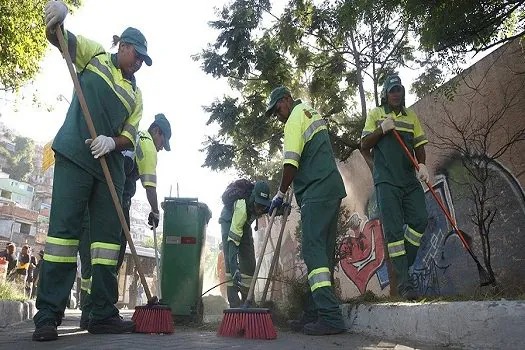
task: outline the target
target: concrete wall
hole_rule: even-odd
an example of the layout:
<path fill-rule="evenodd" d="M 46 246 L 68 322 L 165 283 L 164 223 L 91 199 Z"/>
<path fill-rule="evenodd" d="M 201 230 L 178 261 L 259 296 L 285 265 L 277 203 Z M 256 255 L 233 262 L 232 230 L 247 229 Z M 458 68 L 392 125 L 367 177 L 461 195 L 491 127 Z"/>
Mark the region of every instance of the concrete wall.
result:
<path fill-rule="evenodd" d="M 517 40 L 500 48 L 444 86 L 452 100 L 443 96 L 442 89 L 420 100 L 412 107 L 421 119 L 430 142 L 427 146 L 427 160 L 434 188 L 461 228 L 471 237 L 474 253 L 485 267 L 484 256 L 480 237 L 476 227 L 470 221 L 476 209 L 471 199 L 469 180 L 460 159 L 453 160 L 454 152 L 439 143 L 445 137 L 456 137 L 446 121 L 454 120 L 460 123 L 471 122 L 464 128 L 468 136 L 481 129 L 483 124 L 495 116 L 497 120 L 488 138 L 488 154 L 492 155 L 504 145 L 517 130 L 525 129 L 525 60 L 521 43 Z M 355 297 L 369 290 L 379 295 L 390 294 L 390 283 L 380 222 L 370 170 L 360 153 L 356 150 L 348 160 L 339 165 L 348 196 L 343 200 L 343 205 L 353 214 L 354 226 L 348 230 L 343 248 L 348 253 L 337 267 L 335 275 L 337 286 L 343 299 Z M 525 272 L 523 265 L 525 258 L 525 197 L 522 187 L 525 180 L 525 142 L 518 141 L 489 166 L 491 182 L 488 190 L 493 199 L 487 204 L 489 209 L 497 210 L 490 232 L 490 260 L 497 280 L 501 287 L 513 294 L 525 291 Z M 412 273 L 413 280 L 420 293 L 428 295 L 473 294 L 479 290 L 479 277 L 475 263 L 465 251 L 458 236 L 452 233 L 452 228 L 428 191 L 426 197 L 429 220 Z M 306 269 L 297 253 L 297 242 L 294 238 L 300 216 L 296 205 L 287 225 L 280 257 L 280 270 L 289 276 L 305 275 Z M 261 271 L 262 276 L 266 275 L 281 224 L 276 223 Z M 286 285 L 276 284 L 275 295 L 286 295 Z M 254 239 L 258 252 L 264 231 L 263 226 Z"/>

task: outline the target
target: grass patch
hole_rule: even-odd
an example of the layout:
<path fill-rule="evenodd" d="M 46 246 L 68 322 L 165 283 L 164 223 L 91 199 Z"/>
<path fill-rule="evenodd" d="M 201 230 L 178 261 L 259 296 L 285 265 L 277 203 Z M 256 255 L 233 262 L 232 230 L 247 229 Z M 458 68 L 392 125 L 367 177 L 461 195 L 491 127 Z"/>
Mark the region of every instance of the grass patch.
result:
<path fill-rule="evenodd" d="M 5 283 L 0 283 L 0 300 L 22 301 L 26 301 L 28 298 L 24 295 L 22 286 L 12 282 L 7 282 Z"/>

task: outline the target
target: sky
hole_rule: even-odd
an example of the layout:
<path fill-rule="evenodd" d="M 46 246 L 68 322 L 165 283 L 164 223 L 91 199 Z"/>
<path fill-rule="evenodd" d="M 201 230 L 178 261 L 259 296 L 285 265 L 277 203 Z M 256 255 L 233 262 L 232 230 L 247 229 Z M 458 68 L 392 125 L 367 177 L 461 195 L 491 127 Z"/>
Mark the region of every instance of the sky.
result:
<path fill-rule="evenodd" d="M 231 92 L 225 80 L 217 80 L 201 71 L 200 63 L 192 60 L 191 55 L 198 53 L 216 38 L 217 32 L 208 27 L 208 21 L 215 19 L 215 8 L 223 6 L 228 0 L 199 0 L 179 3 L 171 2 L 169 10 L 166 1 L 151 0 L 147 2 L 134 0 L 120 1 L 94 0 L 84 0 L 83 6 L 65 19 L 65 28 L 76 34 L 80 34 L 98 42 L 109 50 L 113 34 L 120 35 L 125 28 L 131 26 L 140 29 L 148 40 L 148 52 L 154 63 L 150 68 L 144 64 L 136 76 L 138 85 L 143 93 L 144 111 L 140 129 L 145 130 L 153 120 L 155 114 L 164 113 L 172 125 L 171 152 L 163 151 L 159 153 L 157 173 L 159 200 L 169 195 L 176 196 L 178 184 L 180 197 L 195 197 L 209 206 L 213 215 L 208 227 L 208 233 L 220 237 L 218 218 L 222 207 L 220 197 L 228 183 L 236 179 L 233 172 L 214 172 L 202 166 L 205 154 L 199 151 L 206 136 L 214 134 L 218 127 L 205 125 L 209 116 L 202 110 L 202 106 L 210 104 L 213 100 Z M 58 97 L 62 95 L 70 100 L 73 87 L 66 65 L 57 49 L 50 46 L 40 66 L 40 71 L 33 83 L 22 89 L 22 95 L 29 96 L 36 91 L 41 102 L 54 107 L 51 112 L 35 106 L 26 99 L 15 110 L 9 102 L 0 105 L 1 121 L 8 127 L 23 135 L 42 143 L 50 141 L 63 123 L 68 107 L 66 100 L 58 101 Z M 409 85 L 416 72 L 402 71 L 403 82 Z M 138 185 L 135 199 L 146 201 L 145 191 Z M 415 96 L 406 96 L 409 104 L 415 101 Z"/>
<path fill-rule="evenodd" d="M 168 11 L 165 1 L 138 1 L 134 0 L 122 1 L 85 0 L 83 6 L 65 19 L 65 28 L 76 34 L 80 34 L 98 42 L 109 50 L 113 34 L 120 35 L 127 26 L 139 28 L 148 40 L 148 52 L 154 63 L 150 68 L 144 64 L 136 75 L 137 83 L 143 94 L 144 108 L 143 117 L 139 129 L 146 130 L 157 113 L 164 113 L 170 121 L 172 129 L 171 152 L 159 152 L 157 172 L 159 201 L 170 194 L 172 187 L 172 196 L 176 196 L 178 183 L 180 197 L 196 197 L 210 207 L 213 215 L 208 227 L 208 234 L 220 236 L 218 217 L 222 208 L 220 197 L 228 183 L 235 179 L 235 173 L 218 173 L 202 167 L 205 154 L 198 151 L 203 147 L 204 135 L 211 135 L 218 129 L 214 126 L 206 127 L 208 116 L 201 108 L 230 91 L 225 80 L 217 80 L 205 74 L 200 68 L 200 63 L 193 61 L 191 55 L 198 53 L 216 38 L 217 33 L 207 27 L 207 22 L 215 18 L 214 7 L 222 7 L 224 0 L 202 0 L 185 2 L 183 6 L 173 3 Z M 55 108 L 50 112 L 23 102 L 16 111 L 8 104 L 0 105 L 1 121 L 8 127 L 23 135 L 44 143 L 50 141 L 56 134 L 66 115 L 68 104 L 65 100 L 58 102 L 57 97 L 62 95 L 70 100 L 73 87 L 66 65 L 57 49 L 50 46 L 41 64 L 40 72 L 32 84 L 22 90 L 23 94 L 30 97 L 33 91 L 37 91 L 40 101 Z M 146 201 L 145 190 L 138 185 L 135 199 Z"/>

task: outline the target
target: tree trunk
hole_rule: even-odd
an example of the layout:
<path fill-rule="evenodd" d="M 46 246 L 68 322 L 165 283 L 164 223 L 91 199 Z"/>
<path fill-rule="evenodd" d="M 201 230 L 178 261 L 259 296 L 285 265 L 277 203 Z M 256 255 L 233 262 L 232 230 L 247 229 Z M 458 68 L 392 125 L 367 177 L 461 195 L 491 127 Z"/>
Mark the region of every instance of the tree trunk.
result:
<path fill-rule="evenodd" d="M 352 46 L 352 54 L 354 58 L 356 67 L 357 79 L 358 83 L 358 87 L 361 103 L 361 108 L 362 118 L 366 118 L 367 115 L 366 98 L 365 92 L 363 84 L 363 77 L 359 51 L 358 53 L 357 49 L 353 30 L 350 28 L 350 38 Z"/>

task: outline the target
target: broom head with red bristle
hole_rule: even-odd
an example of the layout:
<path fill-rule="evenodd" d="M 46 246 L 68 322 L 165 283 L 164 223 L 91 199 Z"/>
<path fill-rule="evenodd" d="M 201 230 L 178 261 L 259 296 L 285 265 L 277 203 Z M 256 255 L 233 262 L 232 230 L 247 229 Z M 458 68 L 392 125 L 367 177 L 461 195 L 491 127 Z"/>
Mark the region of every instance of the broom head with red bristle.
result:
<path fill-rule="evenodd" d="M 168 306 L 162 305 L 146 305 L 144 306 L 139 306 L 135 307 L 135 311 L 131 319 L 136 323 L 135 333 L 159 333 L 170 334 L 174 332 L 173 320 L 171 310 Z"/>
<path fill-rule="evenodd" d="M 232 308 L 224 310 L 224 317 L 219 328 L 218 335 L 228 337 L 243 337 L 249 339 L 264 339 L 269 340 L 277 338 L 277 334 L 271 318 L 270 310 L 266 308 Z"/>

